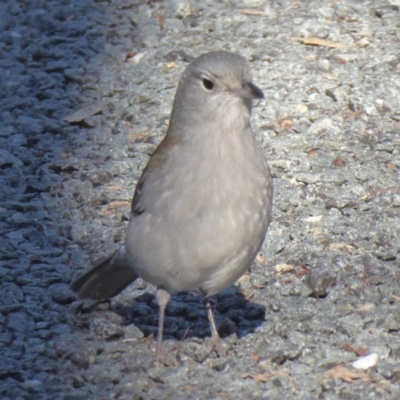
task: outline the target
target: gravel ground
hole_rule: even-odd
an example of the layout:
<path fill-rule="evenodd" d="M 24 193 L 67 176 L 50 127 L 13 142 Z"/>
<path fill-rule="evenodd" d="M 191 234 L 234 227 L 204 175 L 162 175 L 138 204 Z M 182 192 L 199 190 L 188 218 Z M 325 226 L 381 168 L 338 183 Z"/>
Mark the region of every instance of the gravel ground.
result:
<path fill-rule="evenodd" d="M 0 221 L 1 243 L 0 266 L 1 291 L 0 308 L 0 398 L 5 399 L 400 399 L 400 151 L 400 2 L 393 0 L 230 1 L 50 0 L 26 1 L 2 0 L 0 4 Z M 209 50 L 235 51 L 248 59 L 254 72 L 254 82 L 265 91 L 266 99 L 255 105 L 252 124 L 270 162 L 275 184 L 274 217 L 265 244 L 250 273 L 231 288 L 215 296 L 216 315 L 221 335 L 232 347 L 226 356 L 219 357 L 206 346 L 209 333 L 206 311 L 200 298 L 185 293 L 174 296 L 166 312 L 166 346 L 176 366 L 155 365 L 153 336 L 157 328 L 158 311 L 153 288 L 140 280 L 110 302 L 92 305 L 78 302 L 68 289 L 71 279 L 109 252 L 123 239 L 134 186 L 145 164 L 166 130 L 173 97 L 181 73 L 191 59 Z M 369 354 L 372 366 L 363 370 L 352 362 Z"/>

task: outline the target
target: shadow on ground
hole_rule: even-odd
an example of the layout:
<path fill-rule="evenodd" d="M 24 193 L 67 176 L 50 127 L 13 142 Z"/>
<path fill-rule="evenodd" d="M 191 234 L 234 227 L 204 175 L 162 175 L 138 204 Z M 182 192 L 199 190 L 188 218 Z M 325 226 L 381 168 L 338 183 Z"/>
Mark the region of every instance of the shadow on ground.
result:
<path fill-rule="evenodd" d="M 211 298 L 213 305 L 213 309 L 219 333 L 222 338 L 235 334 L 240 338 L 252 333 L 265 322 L 266 308 L 259 304 L 248 301 L 237 287 L 232 286 Z M 185 292 L 173 295 L 167 307 L 164 328 L 164 339 L 181 340 L 194 337 L 203 339 L 210 336 L 210 330 L 204 298 L 192 293 Z M 132 324 L 136 325 L 143 333 L 145 337 L 151 335 L 157 336 L 158 326 L 159 310 L 155 296 L 150 293 L 144 293 L 138 297 L 131 303 L 117 304 L 113 309 L 122 319 L 122 324 L 126 326 Z"/>

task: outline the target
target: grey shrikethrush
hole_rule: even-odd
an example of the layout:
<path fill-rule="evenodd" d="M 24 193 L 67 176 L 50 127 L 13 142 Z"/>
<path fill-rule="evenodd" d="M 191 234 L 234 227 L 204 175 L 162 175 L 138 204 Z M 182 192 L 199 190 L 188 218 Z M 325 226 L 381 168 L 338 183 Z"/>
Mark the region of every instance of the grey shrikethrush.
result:
<path fill-rule="evenodd" d="M 264 240 L 271 217 L 273 191 L 271 174 L 262 150 L 256 141 L 250 123 L 252 99 L 263 99 L 263 92 L 251 82 L 250 68 L 243 57 L 228 52 L 218 51 L 205 54 L 192 61 L 183 74 L 176 93 L 167 134 L 150 159 L 137 184 L 132 203 L 129 225 L 125 241 L 114 254 L 78 278 L 71 284 L 71 288 L 81 299 L 104 300 L 115 296 L 139 277 L 156 286 L 159 309 L 159 321 L 157 345 L 157 356 L 163 355 L 163 330 L 165 309 L 172 292 L 196 290 L 206 297 L 212 340 L 217 344 L 219 337 L 208 297 L 231 285 L 249 269 Z"/>

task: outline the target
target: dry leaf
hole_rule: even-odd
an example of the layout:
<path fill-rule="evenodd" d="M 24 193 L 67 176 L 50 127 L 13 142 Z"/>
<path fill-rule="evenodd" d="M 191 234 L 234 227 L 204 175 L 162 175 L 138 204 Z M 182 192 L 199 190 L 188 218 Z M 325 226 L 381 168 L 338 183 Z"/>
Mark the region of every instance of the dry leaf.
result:
<path fill-rule="evenodd" d="M 285 264 L 279 264 L 275 266 L 275 271 L 279 274 L 283 274 L 288 273 L 294 271 L 294 267 L 293 265 Z"/>
<path fill-rule="evenodd" d="M 376 305 L 372 303 L 367 303 L 365 304 L 359 308 L 359 312 L 360 312 L 364 313 L 372 310 L 377 307 L 376 306 Z M 358 354 L 361 355 L 363 354 Z"/>
<path fill-rule="evenodd" d="M 138 343 L 143 344 L 152 344 L 154 340 L 154 335 L 152 332 L 149 336 L 145 337 L 142 337 L 144 338 L 138 340 Z"/>
<path fill-rule="evenodd" d="M 253 283 L 253 288 L 258 289 L 263 289 L 267 287 L 267 285 L 265 284 L 259 284 L 255 283 L 254 285 Z M 248 298 L 254 297 L 252 296 Z"/>
<path fill-rule="evenodd" d="M 260 264 L 265 265 L 267 264 L 267 260 L 264 257 L 262 253 L 259 253 L 256 258 L 256 259 Z"/>
<path fill-rule="evenodd" d="M 344 20 L 349 23 L 358 22 L 360 21 L 358 20 L 353 18 L 345 17 Z"/>
<path fill-rule="evenodd" d="M 273 374 L 244 374 L 246 375 L 242 375 L 241 378 L 245 379 L 249 378 L 259 382 L 267 382 L 267 380 L 271 377 L 275 375 Z"/>
<path fill-rule="evenodd" d="M 366 374 L 362 373 L 353 372 L 346 368 L 346 367 L 339 365 L 327 371 L 326 374 L 329 378 L 337 378 L 342 380 L 346 382 L 352 383 L 355 380 L 362 379 L 365 381 L 370 381 L 370 379 Z"/>
<path fill-rule="evenodd" d="M 395 170 L 396 168 L 396 167 L 393 163 L 389 162 L 386 164 L 386 168 L 388 168 L 390 170 Z"/>
<path fill-rule="evenodd" d="M 134 142 L 142 142 L 147 140 L 151 135 L 148 133 L 141 133 L 143 134 L 137 133 L 130 133 L 128 136 L 129 140 L 133 141 Z"/>
<path fill-rule="evenodd" d="M 389 297 L 389 301 L 391 302 L 400 301 L 400 297 L 393 294 L 390 294 Z"/>
<path fill-rule="evenodd" d="M 183 386 L 182 387 L 182 392 L 197 392 L 198 390 L 198 386 L 194 384 L 188 384 Z"/>
<path fill-rule="evenodd" d="M 123 186 L 121 185 L 104 185 L 108 188 L 107 189 L 114 191 L 118 191 L 122 190 Z"/>
<path fill-rule="evenodd" d="M 364 38 L 362 39 L 355 44 L 360 47 L 364 47 L 370 45 L 370 41 L 366 38 Z"/>
<path fill-rule="evenodd" d="M 291 129 L 294 124 L 294 121 L 286 117 L 282 117 L 274 121 L 274 123 L 278 124 L 283 130 L 287 130 Z"/>
<path fill-rule="evenodd" d="M 289 130 L 293 127 L 294 123 L 295 122 L 289 119 L 282 119 L 279 123 L 282 129 L 285 130 Z"/>
<path fill-rule="evenodd" d="M 153 17 L 159 22 L 159 24 L 161 31 L 164 27 L 165 23 L 165 18 L 163 14 L 158 14 Z"/>
<path fill-rule="evenodd" d="M 247 8 L 239 8 L 234 10 L 236 11 L 234 12 L 240 13 L 245 15 L 260 16 L 270 16 L 270 14 L 265 12 L 265 11 L 255 9 Z"/>
<path fill-rule="evenodd" d="M 347 46 L 344 44 L 339 43 L 323 39 L 310 37 L 311 38 L 292 38 L 295 40 L 303 44 L 308 45 L 318 46 L 322 46 L 330 48 L 342 48 Z"/>
<path fill-rule="evenodd" d="M 345 244 L 346 243 L 333 243 L 329 246 L 329 250 L 342 250 L 346 251 L 351 254 L 355 251 L 355 248 L 353 246 Z"/>
<path fill-rule="evenodd" d="M 137 54 L 137 52 L 133 51 L 129 52 L 128 52 L 125 57 L 125 60 L 127 60 L 136 56 Z"/>
<path fill-rule="evenodd" d="M 322 75 L 328 79 L 328 80 L 333 81 L 333 82 L 337 80 L 339 78 L 335 75 L 331 74 L 324 74 Z"/>
<path fill-rule="evenodd" d="M 122 341 L 123 343 L 130 342 L 136 342 L 139 340 L 136 338 L 126 338 L 128 339 L 123 339 Z"/>
<path fill-rule="evenodd" d="M 115 201 L 108 204 L 107 208 L 114 210 L 120 208 L 128 206 L 132 202 L 128 201 Z"/>
<path fill-rule="evenodd" d="M 346 162 L 341 158 L 337 157 L 339 158 L 335 158 L 332 162 L 332 165 L 336 167 L 342 167 L 346 166 Z"/>
<path fill-rule="evenodd" d="M 250 276 L 246 271 L 246 274 L 241 277 L 237 280 L 237 284 L 243 283 L 245 282 L 249 282 L 250 280 Z"/>
<path fill-rule="evenodd" d="M 363 115 L 363 112 L 360 110 L 353 112 L 347 112 L 346 115 L 347 119 L 350 118 L 357 118 Z"/>
<path fill-rule="evenodd" d="M 77 123 L 82 121 L 87 118 L 99 113 L 105 108 L 104 104 L 99 104 L 97 105 L 93 105 L 86 107 L 84 107 L 70 115 L 64 118 L 64 122 L 65 121 L 69 123 Z"/>
<path fill-rule="evenodd" d="M 395 193 L 400 192 L 400 187 L 389 187 L 385 188 L 378 188 L 371 190 L 371 195 L 377 195 L 385 193 L 391 192 Z"/>
<path fill-rule="evenodd" d="M 310 268 L 307 266 L 301 266 L 296 272 L 296 277 L 300 278 L 301 277 L 305 275 L 309 272 Z"/>
<path fill-rule="evenodd" d="M 391 382 L 389 381 L 381 381 L 372 384 L 372 389 L 374 390 L 378 389 L 382 389 L 389 390 L 389 389 L 391 386 Z"/>
<path fill-rule="evenodd" d="M 126 57 L 125 61 L 136 64 L 139 64 L 143 57 L 145 56 L 146 52 L 140 53 L 133 54 L 135 53 L 133 52 L 131 52 L 132 56 L 130 57 Z"/>
<path fill-rule="evenodd" d="M 346 344 L 342 346 L 343 349 L 348 352 L 353 353 L 360 357 L 361 356 L 365 356 L 367 353 L 367 349 L 363 348 L 355 348 L 350 345 L 350 344 Z"/>
<path fill-rule="evenodd" d="M 249 378 L 259 382 L 267 382 L 268 379 L 274 377 L 280 376 L 284 376 L 289 378 L 289 374 L 287 372 L 283 371 L 278 371 L 273 373 L 253 374 L 250 373 L 242 375 L 241 378 L 245 379 Z"/>
<path fill-rule="evenodd" d="M 295 222 L 295 214 L 294 207 L 291 207 L 289 211 L 289 223 L 292 224 Z"/>
<path fill-rule="evenodd" d="M 101 210 L 103 211 L 101 211 L 103 215 L 109 215 L 113 213 L 116 209 L 127 207 L 129 206 L 131 202 L 127 201 L 116 201 L 109 203 L 106 207 Z"/>

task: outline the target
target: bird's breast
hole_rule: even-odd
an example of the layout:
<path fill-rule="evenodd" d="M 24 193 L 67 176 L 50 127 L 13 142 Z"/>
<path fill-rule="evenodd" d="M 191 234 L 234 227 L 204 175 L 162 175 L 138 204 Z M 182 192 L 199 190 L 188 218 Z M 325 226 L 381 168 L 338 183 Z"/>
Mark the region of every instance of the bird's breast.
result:
<path fill-rule="evenodd" d="M 128 237 L 131 243 L 128 247 L 134 254 L 139 269 L 138 274 L 152 283 L 167 285 L 169 289 L 179 291 L 199 288 L 220 267 L 241 254 L 241 263 L 237 263 L 237 267 L 246 270 L 263 241 L 270 218 L 271 200 L 271 180 L 268 167 L 261 152 L 253 138 L 232 143 L 232 138 L 226 137 L 222 143 L 210 142 L 190 151 L 186 148 L 166 169 L 170 172 L 161 179 L 151 182 L 151 186 L 143 187 L 143 201 L 151 194 L 152 202 L 144 214 L 131 220 Z"/>

